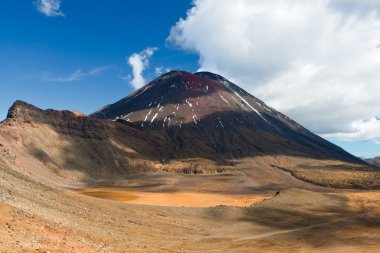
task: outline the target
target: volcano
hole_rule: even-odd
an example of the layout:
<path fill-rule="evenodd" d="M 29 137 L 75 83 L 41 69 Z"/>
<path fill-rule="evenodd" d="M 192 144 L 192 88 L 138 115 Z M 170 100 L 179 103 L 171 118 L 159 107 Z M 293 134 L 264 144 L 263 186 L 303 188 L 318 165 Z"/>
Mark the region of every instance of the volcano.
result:
<path fill-rule="evenodd" d="M 277 111 L 220 75 L 207 72 L 190 73 L 181 71 L 171 71 L 150 82 L 132 94 L 111 105 L 106 106 L 89 116 L 94 118 L 112 120 L 148 132 L 160 133 L 166 140 L 172 157 L 183 158 L 197 156 L 222 160 L 236 158 L 268 155 L 273 156 L 280 155 L 339 160 L 354 163 L 362 164 L 364 162 L 339 147 L 314 134 L 285 115 Z"/>
<path fill-rule="evenodd" d="M 255 249 L 265 252 L 263 245 L 281 245 L 272 252 L 300 250 L 302 239 L 307 247 L 304 251 L 309 253 L 310 237 L 334 246 L 334 251 L 347 251 L 347 247 L 337 250 L 337 241 L 346 245 L 348 240 L 356 242 L 361 248 L 366 242 L 373 249 L 380 238 L 376 218 L 380 216 L 379 202 L 380 169 L 370 165 L 314 134 L 221 76 L 206 72 L 192 73 L 172 71 L 154 80 L 127 97 L 88 116 L 75 111 L 42 109 L 22 101 L 16 101 L 9 110 L 7 118 L 0 123 L 0 221 L 4 228 L 0 233 L 3 244 L 17 252 L 23 251 L 96 252 L 119 252 L 126 249 L 132 252 L 163 252 L 179 251 L 206 252 L 210 249 L 216 252 L 240 252 Z M 38 241 L 43 247 L 35 246 Z"/>

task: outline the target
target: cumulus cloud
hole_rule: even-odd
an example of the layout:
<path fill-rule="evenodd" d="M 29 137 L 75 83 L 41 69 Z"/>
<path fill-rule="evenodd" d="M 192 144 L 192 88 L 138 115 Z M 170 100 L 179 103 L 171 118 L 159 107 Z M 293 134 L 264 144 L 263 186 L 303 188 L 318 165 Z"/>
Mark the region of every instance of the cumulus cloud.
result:
<path fill-rule="evenodd" d="M 100 66 L 102 67 L 97 67 L 92 69 L 88 71 L 83 71 L 82 69 L 78 69 L 69 74 L 65 76 L 54 76 L 50 74 L 46 73 L 43 74 L 43 78 L 41 78 L 45 81 L 54 82 L 68 82 L 79 81 L 84 79 L 88 77 L 95 76 L 106 71 L 107 70 L 111 68 L 111 66 Z"/>
<path fill-rule="evenodd" d="M 149 47 L 142 51 L 141 52 L 132 54 L 128 59 L 128 64 L 131 66 L 132 70 L 133 77 L 132 77 L 130 82 L 133 87 L 137 89 L 141 87 L 145 84 L 145 80 L 143 76 L 143 72 L 149 65 L 149 58 L 153 56 L 154 52 L 158 50 L 158 48 L 154 47 Z"/>
<path fill-rule="evenodd" d="M 186 18 L 178 21 L 172 28 L 168 41 L 184 50 L 198 53 L 200 69 L 219 73 L 235 82 L 270 105 L 283 112 L 313 131 L 322 134 L 346 133 L 353 130 L 354 122 L 380 115 L 380 103 L 379 99 L 380 89 L 380 47 L 380 0 L 318 0 L 308 1 L 286 0 L 282 1 L 272 0 L 194 0 L 194 6 L 188 12 Z"/>
<path fill-rule="evenodd" d="M 36 7 L 38 11 L 45 15 L 50 17 L 59 16 L 64 16 L 64 13 L 60 10 L 61 2 L 60 0 L 38 0 L 34 2 Z"/>

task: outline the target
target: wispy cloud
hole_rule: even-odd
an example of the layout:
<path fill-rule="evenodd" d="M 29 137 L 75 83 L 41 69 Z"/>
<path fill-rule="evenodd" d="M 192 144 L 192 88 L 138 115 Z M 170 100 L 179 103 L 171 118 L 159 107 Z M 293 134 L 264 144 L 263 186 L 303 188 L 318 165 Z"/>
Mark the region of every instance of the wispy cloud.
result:
<path fill-rule="evenodd" d="M 354 141 L 361 140 L 372 141 L 378 144 L 380 144 L 380 119 L 376 117 L 373 117 L 367 120 L 353 122 L 351 125 L 351 128 L 349 132 L 342 132 L 322 135 L 323 137 L 328 138 L 333 138 L 343 140 Z"/>
<path fill-rule="evenodd" d="M 63 12 L 60 10 L 61 2 L 60 0 L 38 0 L 34 2 L 34 3 L 38 11 L 45 15 L 50 17 L 59 16 L 65 16 Z"/>
<path fill-rule="evenodd" d="M 132 70 L 133 77 L 131 78 L 129 77 L 125 79 L 131 79 L 130 84 L 137 89 L 144 85 L 145 84 L 145 80 L 143 76 L 143 72 L 149 65 L 149 61 L 150 57 L 159 49 L 156 47 L 149 47 L 142 51 L 141 52 L 132 54 L 128 59 L 128 64 L 131 66 Z"/>
<path fill-rule="evenodd" d="M 172 69 L 168 68 L 165 68 L 162 66 L 158 67 L 155 67 L 155 74 L 158 75 L 162 75 L 162 74 L 170 71 Z"/>
<path fill-rule="evenodd" d="M 156 67 L 155 70 L 155 74 L 160 75 L 163 73 L 163 67 Z"/>
<path fill-rule="evenodd" d="M 68 82 L 79 81 L 84 79 L 88 77 L 95 76 L 104 72 L 111 68 L 111 66 L 103 66 L 95 68 L 94 68 L 88 71 L 83 71 L 82 69 L 78 69 L 69 74 L 65 76 L 54 76 L 48 73 L 44 73 L 42 78 L 44 81 L 55 82 Z"/>

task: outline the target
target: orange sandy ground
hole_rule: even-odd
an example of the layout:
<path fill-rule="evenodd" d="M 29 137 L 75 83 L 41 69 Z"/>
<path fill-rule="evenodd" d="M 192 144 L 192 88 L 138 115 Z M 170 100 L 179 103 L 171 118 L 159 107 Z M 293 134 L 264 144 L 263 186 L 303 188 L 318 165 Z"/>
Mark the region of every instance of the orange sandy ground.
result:
<path fill-rule="evenodd" d="M 250 195 L 230 195 L 206 193 L 175 192 L 153 192 L 131 191 L 102 188 L 87 188 L 78 192 L 81 194 L 94 197 L 138 204 L 161 206 L 177 206 L 200 207 L 207 207 L 220 205 L 233 206 L 240 206 L 240 207 L 253 205 L 265 199 L 267 197 Z"/>

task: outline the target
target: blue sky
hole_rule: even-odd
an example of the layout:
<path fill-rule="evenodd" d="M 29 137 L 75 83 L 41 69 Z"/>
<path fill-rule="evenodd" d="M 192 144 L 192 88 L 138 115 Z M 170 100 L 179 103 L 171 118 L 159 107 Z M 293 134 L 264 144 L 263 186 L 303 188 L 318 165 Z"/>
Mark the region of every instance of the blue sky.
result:
<path fill-rule="evenodd" d="M 364 158 L 370 158 L 374 157 L 379 156 L 380 152 L 380 145 L 370 141 L 347 141 L 328 138 L 328 140 L 337 145 L 354 154 L 359 157 Z"/>
<path fill-rule="evenodd" d="M 290 0 L 279 1 L 242 0 L 235 4 L 229 0 L 159 0 L 110 0 L 106 1 L 88 0 L 25 0 L 21 1 L 3 0 L 0 15 L 0 120 L 5 118 L 8 109 L 15 100 L 20 99 L 42 108 L 77 110 L 88 114 L 127 95 L 137 87 L 166 71 L 174 69 L 194 72 L 199 69 L 215 72 L 223 75 L 275 108 L 291 117 L 309 129 L 360 157 L 372 157 L 380 154 L 380 105 L 378 98 L 380 77 L 379 73 L 380 41 L 380 0 L 368 1 L 318 0 L 295 3 Z"/>
<path fill-rule="evenodd" d="M 133 53 L 141 51 L 147 46 L 160 47 L 151 60 L 150 68 L 146 70 L 147 79 L 155 77 L 154 66 L 174 69 L 197 70 L 197 56 L 165 46 L 170 27 L 181 17 L 185 17 L 186 11 L 190 6 L 190 1 L 130 1 L 118 0 L 98 1 L 87 0 L 79 1 L 69 0 L 63 1 L 60 9 L 65 16 L 49 17 L 37 11 L 34 1 L 24 1 L 4 0 L 0 9 L 0 80 L 1 84 L 0 111 L 0 118 L 5 119 L 7 110 L 17 98 L 43 108 L 68 109 L 74 109 L 89 113 L 109 103 L 117 100 L 129 94 L 133 89 L 127 80 L 120 78 L 131 73 L 131 69 L 127 62 L 126 58 Z M 65 81 L 55 81 L 50 79 L 67 78 L 78 70 L 87 73 L 97 68 L 104 69 L 97 74 L 84 76 L 81 80 Z"/>

